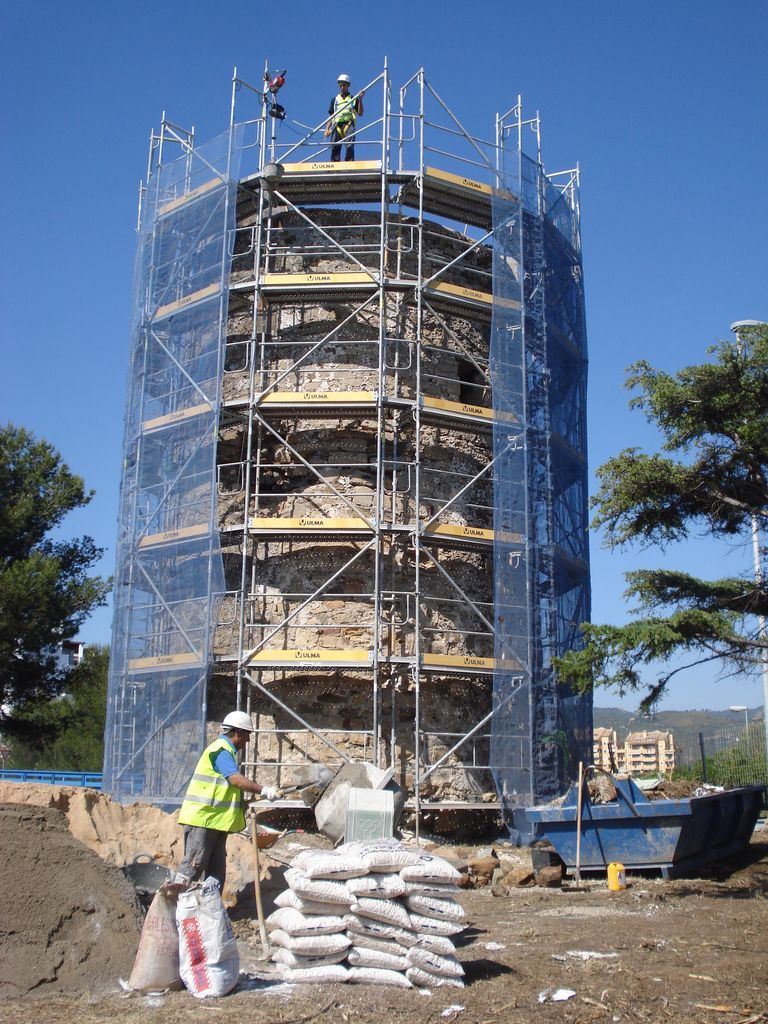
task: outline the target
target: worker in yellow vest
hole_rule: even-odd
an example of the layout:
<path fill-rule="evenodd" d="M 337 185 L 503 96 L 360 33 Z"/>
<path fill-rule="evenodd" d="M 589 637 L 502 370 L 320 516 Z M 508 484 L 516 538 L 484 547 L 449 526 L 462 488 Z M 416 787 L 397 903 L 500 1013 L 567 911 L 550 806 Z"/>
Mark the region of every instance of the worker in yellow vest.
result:
<path fill-rule="evenodd" d="M 356 119 L 363 116 L 363 103 L 364 89 L 352 97 L 350 93 L 350 77 L 346 74 L 340 74 L 338 78 L 339 94 L 332 99 L 328 111 L 329 117 L 324 134 L 326 138 L 332 136 L 331 162 L 340 162 L 342 142 L 346 143 L 345 161 L 354 161 L 354 139 Z"/>
<path fill-rule="evenodd" d="M 280 794 L 277 789 L 250 780 L 240 772 L 236 757 L 246 746 L 253 730 L 250 715 L 234 710 L 223 719 L 221 735 L 204 750 L 191 778 L 179 815 L 179 824 L 183 826 L 184 840 L 184 855 L 173 880 L 163 886 L 163 891 L 170 894 L 183 891 L 194 881 L 207 877 L 216 877 L 223 891 L 226 876 L 226 841 L 228 834 L 245 829 L 244 794 L 252 793 L 273 801 Z"/>

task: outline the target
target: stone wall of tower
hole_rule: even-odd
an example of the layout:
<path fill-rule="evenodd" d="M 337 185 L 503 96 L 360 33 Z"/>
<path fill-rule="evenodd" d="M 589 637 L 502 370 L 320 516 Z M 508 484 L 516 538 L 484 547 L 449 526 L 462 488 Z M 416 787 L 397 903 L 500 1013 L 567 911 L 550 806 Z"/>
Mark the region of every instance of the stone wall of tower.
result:
<path fill-rule="evenodd" d="M 379 652 L 382 659 L 413 657 L 416 649 L 414 614 L 416 558 L 409 527 L 432 516 L 492 459 L 490 431 L 468 429 L 451 417 L 423 419 L 418 440 L 412 402 L 423 397 L 489 407 L 492 399 L 479 368 L 488 362 L 489 317 L 481 312 L 422 308 L 420 388 L 417 392 L 416 353 L 419 325 L 413 289 L 387 290 L 382 309 L 377 298 L 354 315 L 363 298 L 273 298 L 258 315 L 265 334 L 254 342 L 253 293 L 230 304 L 223 398 L 241 409 L 224 420 L 220 434 L 218 509 L 228 579 L 214 644 L 218 661 L 212 699 L 230 703 L 239 648 L 249 651 L 295 611 L 268 646 L 310 652 L 370 649 L 374 641 L 374 591 L 379 593 Z M 258 680 L 351 757 L 369 757 L 374 695 L 371 671 L 354 667 L 328 669 L 306 666 L 259 669 Z M 493 650 L 478 618 L 429 558 L 421 557 L 422 654 L 493 657 Z M 491 676 L 460 677 L 422 672 L 420 700 L 425 762 L 434 763 L 490 705 Z M 384 390 L 389 400 L 380 426 L 373 408 L 306 415 L 305 407 L 270 412 L 269 422 L 279 438 L 261 427 L 253 435 L 251 500 L 246 508 L 247 402 L 251 385 L 251 359 L 255 357 L 254 391 L 259 393 L 279 378 L 279 392 L 378 392 L 380 355 L 386 368 Z M 303 602 L 366 543 L 350 537 L 248 536 L 245 564 L 246 591 L 241 593 L 243 526 L 254 518 L 351 517 L 357 515 L 387 523 L 376 580 L 373 549 L 365 553 L 318 599 L 301 609 Z M 409 787 L 413 769 L 415 696 L 409 668 L 395 661 L 380 665 L 378 696 L 386 763 L 392 736 L 397 780 Z M 338 756 L 315 737 L 297 733 L 295 720 L 256 693 L 252 703 L 260 731 L 258 758 L 260 763 L 338 762 Z M 275 273 L 339 273 L 359 269 L 338 253 L 313 253 L 303 221 L 294 213 L 272 211 L 279 240 L 267 269 Z M 492 611 L 492 547 L 431 546 L 430 550 L 468 598 Z M 378 270 L 380 227 L 370 212 L 321 209 L 306 212 L 342 245 L 355 246 L 362 264 Z M 430 782 L 423 797 L 477 801 L 491 798 L 491 775 L 472 766 L 472 744 L 466 744 Z M 405 282 L 416 278 L 415 220 L 395 217 L 386 227 L 387 274 Z M 492 529 L 493 523 L 490 473 L 453 504 L 440 523 Z M 423 281 L 457 256 L 468 242 L 440 224 L 424 223 Z M 490 253 L 481 247 L 446 277 L 447 282 L 490 292 Z M 247 245 L 233 263 L 233 284 L 253 278 L 253 254 Z M 474 754 L 476 765 L 488 762 L 481 742 Z M 420 463 L 421 494 L 417 497 L 414 466 Z M 308 351 L 333 330 L 333 336 L 307 356 Z M 245 601 L 245 625 L 241 632 L 240 601 Z M 324 475 L 321 481 L 295 453 Z M 290 768 L 282 768 L 279 780 L 290 781 Z"/>

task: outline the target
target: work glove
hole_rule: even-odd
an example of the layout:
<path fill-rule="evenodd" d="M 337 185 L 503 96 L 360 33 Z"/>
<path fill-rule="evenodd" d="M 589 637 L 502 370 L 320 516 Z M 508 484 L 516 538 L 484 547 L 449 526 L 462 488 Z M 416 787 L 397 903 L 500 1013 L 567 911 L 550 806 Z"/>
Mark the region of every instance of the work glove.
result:
<path fill-rule="evenodd" d="M 280 790 L 276 787 L 266 786 L 262 786 L 260 796 L 267 801 L 275 801 L 280 795 Z"/>

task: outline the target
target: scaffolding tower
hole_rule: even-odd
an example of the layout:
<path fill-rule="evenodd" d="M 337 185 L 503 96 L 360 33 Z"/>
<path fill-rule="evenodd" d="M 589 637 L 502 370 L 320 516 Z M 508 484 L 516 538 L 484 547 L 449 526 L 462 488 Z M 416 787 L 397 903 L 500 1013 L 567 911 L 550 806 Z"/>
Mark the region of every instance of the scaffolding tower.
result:
<path fill-rule="evenodd" d="M 539 117 L 524 118 L 521 100 L 497 119 L 492 140 L 471 135 L 419 70 L 393 95 L 387 65 L 366 89 L 367 118 L 356 126 L 354 160 L 331 163 L 322 123 L 292 144 L 281 142 L 266 96 L 234 74 L 229 131 L 206 146 L 166 120 L 151 138 L 148 175 L 141 199 L 105 753 L 105 789 L 117 798 L 179 803 L 211 721 L 236 705 L 252 714 L 257 730 L 245 764 L 262 782 L 287 786 L 325 767 L 362 760 L 394 769 L 418 821 L 444 810 L 502 811 L 512 832 L 526 832 L 520 808 L 559 795 L 591 747 L 591 703 L 557 681 L 551 659 L 580 642 L 579 624 L 589 618 L 585 407 L 587 367 L 578 201 L 578 170 L 548 175 L 542 166 Z"/>

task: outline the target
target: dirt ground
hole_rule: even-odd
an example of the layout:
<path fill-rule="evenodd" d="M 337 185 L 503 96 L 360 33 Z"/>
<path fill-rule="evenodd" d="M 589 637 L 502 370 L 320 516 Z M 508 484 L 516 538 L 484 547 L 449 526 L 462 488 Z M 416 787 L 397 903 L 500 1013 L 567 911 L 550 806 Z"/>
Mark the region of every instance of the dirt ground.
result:
<path fill-rule="evenodd" d="M 519 888 L 506 897 L 494 897 L 489 887 L 459 893 L 471 925 L 458 939 L 458 954 L 466 971 L 466 988 L 434 988 L 431 993 L 369 986 L 288 986 L 280 982 L 274 967 L 263 959 L 252 899 L 243 898 L 232 912 L 241 955 L 241 985 L 224 999 L 198 1001 L 185 992 L 146 996 L 121 991 L 118 978 L 102 978 L 104 990 L 31 995 L 0 1001 L 0 1023 L 64 1024 L 118 1021 L 122 1024 L 186 1024 L 227 1018 L 262 1024 L 308 1024 L 317 1020 L 349 1024 L 440 1024 L 442 1019 L 467 1024 L 540 1024 L 636 1021 L 747 1024 L 768 1021 L 768 832 L 758 831 L 744 854 L 701 871 L 701 877 L 667 882 L 655 876 L 629 875 L 627 891 L 610 893 L 603 878 L 585 878 L 582 891 L 563 889 Z M 265 893 L 267 909 L 282 886 L 281 860 L 291 859 L 297 836 L 287 836 L 276 845 Z M 566 1001 L 550 1001 L 558 988 L 574 992 Z M 518 856 L 510 849 L 500 855 Z"/>

